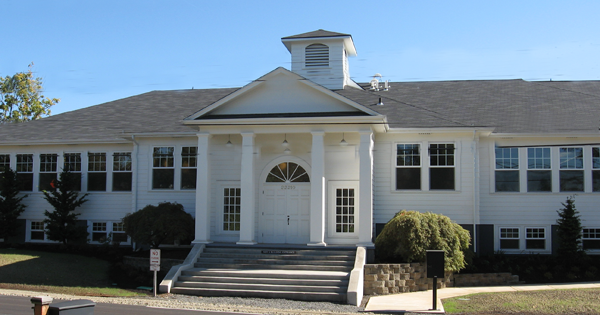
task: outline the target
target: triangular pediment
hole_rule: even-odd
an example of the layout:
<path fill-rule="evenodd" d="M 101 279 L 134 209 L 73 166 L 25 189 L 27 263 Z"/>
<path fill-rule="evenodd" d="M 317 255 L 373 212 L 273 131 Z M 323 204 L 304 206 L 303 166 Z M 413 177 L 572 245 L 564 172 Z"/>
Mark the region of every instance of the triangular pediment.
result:
<path fill-rule="evenodd" d="M 379 116 L 380 115 L 359 104 L 310 81 L 286 69 L 280 67 L 244 87 L 187 118 L 186 120 L 203 120 L 249 118 L 307 117 Z"/>

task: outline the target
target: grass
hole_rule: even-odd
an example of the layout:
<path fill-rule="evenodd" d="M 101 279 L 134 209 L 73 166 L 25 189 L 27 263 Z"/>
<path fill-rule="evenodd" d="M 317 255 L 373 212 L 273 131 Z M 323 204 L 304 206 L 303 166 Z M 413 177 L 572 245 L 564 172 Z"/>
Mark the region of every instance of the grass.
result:
<path fill-rule="evenodd" d="M 452 298 L 443 300 L 444 310 L 449 314 L 510 314 L 514 313 L 527 314 L 600 314 L 600 289 L 572 289 L 567 290 L 528 291 L 493 293 L 484 293 Z"/>
<path fill-rule="evenodd" d="M 0 288 L 58 293 L 91 296 L 134 296 L 143 294 L 135 291 L 120 289 L 114 286 L 108 278 L 109 262 L 94 258 L 77 255 L 28 250 L 6 249 L 0 249 Z"/>

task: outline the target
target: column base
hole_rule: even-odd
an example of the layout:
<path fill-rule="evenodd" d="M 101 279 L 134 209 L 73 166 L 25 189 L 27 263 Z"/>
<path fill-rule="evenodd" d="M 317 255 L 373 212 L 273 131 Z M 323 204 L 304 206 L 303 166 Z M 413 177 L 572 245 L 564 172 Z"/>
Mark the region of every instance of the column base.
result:
<path fill-rule="evenodd" d="M 258 243 L 254 241 L 238 241 L 240 242 L 236 242 L 236 244 L 241 245 L 255 245 Z"/>
<path fill-rule="evenodd" d="M 324 242 L 310 242 L 306 244 L 308 245 L 306 246 L 319 246 L 324 247 L 328 245 Z"/>

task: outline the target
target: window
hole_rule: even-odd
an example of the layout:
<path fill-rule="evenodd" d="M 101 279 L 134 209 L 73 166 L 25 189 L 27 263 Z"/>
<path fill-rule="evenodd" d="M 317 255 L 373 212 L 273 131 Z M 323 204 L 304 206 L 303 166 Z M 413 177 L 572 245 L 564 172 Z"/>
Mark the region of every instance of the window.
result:
<path fill-rule="evenodd" d="M 454 158 L 454 144 L 430 144 L 429 150 L 430 158 L 430 190 L 454 190 L 455 186 L 455 171 L 454 167 L 455 163 Z"/>
<path fill-rule="evenodd" d="M 526 249 L 540 250 L 544 250 L 546 246 L 545 245 L 546 242 L 545 237 L 545 228 L 526 228 L 526 240 L 525 238 L 526 245 Z"/>
<path fill-rule="evenodd" d="M 33 221 L 31 222 L 30 223 L 30 240 L 33 241 L 44 241 L 45 239 L 45 232 L 44 223 L 41 221 Z"/>
<path fill-rule="evenodd" d="M 305 47 L 305 67 L 329 67 L 329 47 L 325 45 L 321 44 L 313 44 Z"/>
<path fill-rule="evenodd" d="M 153 168 L 152 189 L 173 189 L 174 181 L 174 147 L 155 147 L 153 151 Z"/>
<path fill-rule="evenodd" d="M 527 148 L 528 156 L 528 161 L 527 184 L 528 192 L 551 192 L 552 190 L 551 152 L 550 148 Z"/>
<path fill-rule="evenodd" d="M 16 164 L 17 178 L 18 183 L 20 191 L 33 191 L 33 154 L 17 154 L 16 158 L 17 158 Z"/>
<path fill-rule="evenodd" d="M 88 153 L 88 183 L 87 187 L 88 191 L 106 191 L 106 183 L 107 179 L 106 174 L 106 153 Z"/>
<path fill-rule="evenodd" d="M 495 184 L 497 192 L 520 192 L 519 177 L 519 154 L 518 148 L 496 148 L 495 152 L 496 158 Z"/>
<path fill-rule="evenodd" d="M 355 190 L 352 188 L 337 188 L 336 191 L 335 212 L 336 210 L 335 219 L 335 229 L 336 233 L 355 233 Z"/>
<path fill-rule="evenodd" d="M 118 152 L 113 154 L 113 176 L 112 191 L 132 191 L 132 162 L 131 153 L 127 152 Z"/>
<path fill-rule="evenodd" d="M 120 243 L 127 242 L 128 238 L 126 234 L 125 233 L 124 226 L 122 222 L 113 222 L 112 225 L 112 242 L 115 243 Z"/>
<path fill-rule="evenodd" d="M 40 163 L 39 186 L 39 191 L 50 190 L 55 190 L 55 183 L 57 179 L 57 164 L 58 154 L 40 154 Z"/>
<path fill-rule="evenodd" d="M 582 231 L 582 241 L 583 249 L 586 250 L 600 250 L 600 228 L 584 228 Z"/>
<path fill-rule="evenodd" d="M 396 190 L 417 190 L 421 189 L 421 169 L 420 144 L 397 144 L 396 149 Z"/>
<path fill-rule="evenodd" d="M 81 191 L 81 153 L 64 153 L 64 169 L 69 170 L 72 174 L 74 178 L 74 182 L 72 190 Z"/>
<path fill-rule="evenodd" d="M 592 187 L 592 191 L 596 192 L 600 192 L 600 147 L 593 147 L 592 150 L 592 183 L 593 181 Z"/>
<path fill-rule="evenodd" d="M 584 191 L 583 153 L 583 148 L 579 147 L 571 147 L 567 148 L 559 148 L 560 160 L 560 192 L 565 191 L 569 192 L 574 191 Z"/>
<path fill-rule="evenodd" d="M 0 172 L 4 172 L 6 170 L 10 168 L 10 155 L 6 154 L 0 154 Z"/>
<path fill-rule="evenodd" d="M 500 228 L 500 250 L 511 250 L 516 249 L 517 251 L 520 247 L 520 241 L 519 228 Z"/>
<path fill-rule="evenodd" d="M 93 222 L 92 225 L 92 241 L 97 242 L 105 242 L 107 238 L 107 226 L 106 222 Z"/>
<path fill-rule="evenodd" d="M 224 188 L 223 218 L 223 231 L 240 231 L 240 218 L 241 196 L 241 188 Z"/>
<path fill-rule="evenodd" d="M 196 187 L 197 169 L 196 171 L 197 163 L 197 147 L 182 147 L 181 158 L 182 163 L 181 166 L 181 189 L 195 189 Z"/>
<path fill-rule="evenodd" d="M 309 177 L 307 173 L 304 168 L 297 164 L 292 162 L 284 162 L 275 166 L 270 172 L 267 177 L 266 182 L 284 182 L 288 183 L 293 182 L 310 182 Z"/>

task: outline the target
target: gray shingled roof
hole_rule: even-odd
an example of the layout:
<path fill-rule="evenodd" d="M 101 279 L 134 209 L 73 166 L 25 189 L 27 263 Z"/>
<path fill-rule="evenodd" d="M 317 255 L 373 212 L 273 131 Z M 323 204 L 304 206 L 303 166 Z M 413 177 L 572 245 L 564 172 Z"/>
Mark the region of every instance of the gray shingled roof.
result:
<path fill-rule="evenodd" d="M 350 34 L 346 34 L 328 31 L 321 29 L 314 31 L 300 34 L 291 36 L 283 37 L 282 40 L 286 39 L 305 38 L 312 38 L 329 37 L 348 36 L 352 37 L 351 36 Z"/>
<path fill-rule="evenodd" d="M 350 89 L 334 91 L 387 117 L 391 128 L 483 127 L 494 128 L 496 133 L 597 133 L 600 125 L 600 81 L 550 82 L 531 82 L 520 80 L 492 80 L 488 81 L 453 81 L 390 83 L 390 91 L 368 91 L 368 84 L 361 84 L 366 90 Z M 155 91 L 110 102 L 25 123 L 0 125 L 0 144 L 27 142 L 33 141 L 37 142 L 118 141 L 133 133 L 165 133 L 194 132 L 192 128 L 182 125 L 181 120 L 237 90 L 237 88 L 221 89 Z M 384 106 L 376 106 L 380 96 L 383 100 Z"/>

